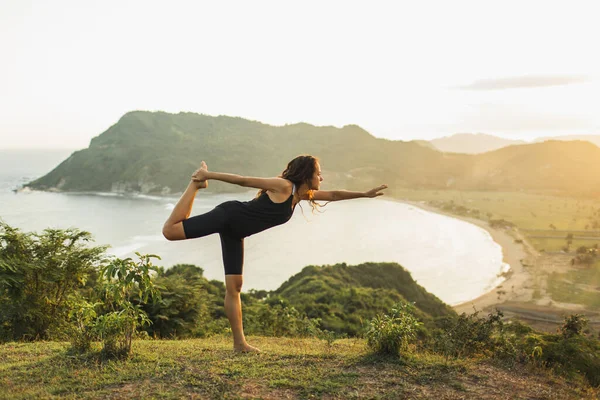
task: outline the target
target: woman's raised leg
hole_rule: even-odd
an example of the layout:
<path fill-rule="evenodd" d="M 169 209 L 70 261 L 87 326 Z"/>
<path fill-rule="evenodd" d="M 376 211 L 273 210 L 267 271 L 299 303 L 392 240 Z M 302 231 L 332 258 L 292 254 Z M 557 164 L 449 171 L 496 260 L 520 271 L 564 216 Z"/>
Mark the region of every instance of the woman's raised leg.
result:
<path fill-rule="evenodd" d="M 164 224 L 162 232 L 165 238 L 169 240 L 181 240 L 186 239 L 185 233 L 181 222 L 189 217 L 196 194 L 199 189 L 208 187 L 207 181 L 195 181 L 192 179 L 188 185 L 188 186 L 174 208 L 171 214 Z M 203 161 L 200 169 L 207 169 L 207 164 Z"/>
<path fill-rule="evenodd" d="M 248 344 L 246 341 L 243 330 L 242 313 L 241 300 L 240 296 L 243 280 L 243 275 L 225 275 L 226 288 L 225 303 L 225 312 L 229 320 L 233 334 L 234 346 L 234 351 L 245 352 L 260 352 L 260 350 Z"/>

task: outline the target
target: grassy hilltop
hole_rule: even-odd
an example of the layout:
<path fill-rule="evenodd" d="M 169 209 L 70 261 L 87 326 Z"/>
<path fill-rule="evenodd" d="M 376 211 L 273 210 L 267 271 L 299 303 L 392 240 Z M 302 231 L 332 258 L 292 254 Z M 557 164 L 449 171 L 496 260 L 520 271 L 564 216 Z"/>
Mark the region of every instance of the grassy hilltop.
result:
<path fill-rule="evenodd" d="M 489 399 L 568 399 L 595 399 L 599 392 L 575 378 L 569 379 L 553 375 L 543 368 L 517 365 L 509 368 L 498 363 L 475 359 L 450 361 L 436 355 L 417 353 L 401 359 L 375 356 L 365 351 L 364 339 L 343 339 L 331 344 L 314 339 L 250 337 L 264 352 L 260 354 L 233 354 L 230 350 L 230 338 L 215 337 L 208 339 L 138 341 L 134 343 L 136 354 L 126 362 L 116 361 L 99 361 L 92 357 L 69 355 L 68 344 L 59 342 L 11 343 L 0 346 L 0 397 L 15 399 L 48 398 L 183 399 L 302 399 L 317 398 L 340 399 L 433 399 L 461 399 L 466 398 Z"/>

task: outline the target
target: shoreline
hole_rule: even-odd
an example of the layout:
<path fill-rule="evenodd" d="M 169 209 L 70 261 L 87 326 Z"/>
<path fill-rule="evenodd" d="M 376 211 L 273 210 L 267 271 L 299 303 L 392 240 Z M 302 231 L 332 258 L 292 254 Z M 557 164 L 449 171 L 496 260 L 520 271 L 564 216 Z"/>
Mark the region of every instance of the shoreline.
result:
<path fill-rule="evenodd" d="M 465 313 L 469 314 L 478 311 L 482 311 L 508 301 L 522 301 L 529 297 L 527 286 L 533 279 L 531 275 L 524 267 L 522 260 L 535 255 L 531 253 L 531 247 L 527 245 L 523 237 L 515 230 L 508 231 L 504 229 L 490 227 L 485 221 L 470 217 L 461 216 L 445 212 L 423 202 L 393 198 L 393 200 L 403 203 L 434 213 L 461 220 L 479 227 L 487 231 L 495 242 L 502 247 L 503 262 L 511 268 L 503 275 L 507 278 L 497 286 L 473 299 L 456 305 L 450 305 L 458 314 Z M 515 243 L 516 238 L 524 241 L 521 243 Z"/>
<path fill-rule="evenodd" d="M 493 241 L 501 247 L 503 256 L 502 261 L 511 268 L 501 275 L 506 279 L 486 292 L 471 300 L 450 306 L 458 313 L 472 313 L 476 310 L 481 311 L 506 302 L 519 302 L 531 300 L 531 286 L 533 278 L 523 265 L 522 260 L 536 255 L 534 250 L 524 239 L 515 228 L 508 230 L 490 227 L 486 221 L 474 218 L 452 214 L 441 210 L 428 204 L 424 201 L 407 200 L 389 196 L 387 199 L 419 208 L 426 211 L 456 219 L 472 224 L 487 231 L 490 235 Z M 150 195 L 139 193 L 95 192 L 59 192 L 68 194 L 83 195 L 93 195 L 105 197 L 126 197 L 156 199 L 177 199 L 172 195 Z M 29 189 L 30 191 L 51 192 L 47 190 Z M 515 243 L 516 238 L 524 241 L 522 243 Z M 528 266 L 533 262 L 527 262 Z M 224 194 L 222 193 L 210 193 L 214 194 Z"/>

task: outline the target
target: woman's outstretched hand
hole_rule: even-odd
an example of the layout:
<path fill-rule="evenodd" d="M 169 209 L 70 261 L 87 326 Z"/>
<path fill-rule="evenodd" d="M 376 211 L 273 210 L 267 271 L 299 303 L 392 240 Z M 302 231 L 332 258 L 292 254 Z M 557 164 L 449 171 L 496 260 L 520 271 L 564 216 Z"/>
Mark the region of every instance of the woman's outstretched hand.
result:
<path fill-rule="evenodd" d="M 192 175 L 192 180 L 196 185 L 197 188 L 206 188 L 208 185 L 207 178 L 207 174 L 208 170 L 207 165 L 203 160 L 201 163 L 201 167 L 195 171 Z"/>
<path fill-rule="evenodd" d="M 384 193 L 380 192 L 383 190 L 387 188 L 388 186 L 384 184 L 384 185 L 379 186 L 370 190 L 366 192 L 365 193 L 366 197 L 372 198 L 383 195 Z"/>

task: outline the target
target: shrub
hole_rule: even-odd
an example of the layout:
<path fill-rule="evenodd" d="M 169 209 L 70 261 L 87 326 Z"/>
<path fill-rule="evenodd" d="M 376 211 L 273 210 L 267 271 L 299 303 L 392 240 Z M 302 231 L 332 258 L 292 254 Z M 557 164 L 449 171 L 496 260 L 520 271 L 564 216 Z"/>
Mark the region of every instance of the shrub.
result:
<path fill-rule="evenodd" d="M 503 313 L 497 309 L 495 314 L 489 314 L 487 318 L 478 317 L 479 311 L 469 315 L 463 313 L 457 318 L 441 320 L 442 329 L 436 331 L 434 338 L 434 349 L 447 357 L 453 357 L 457 358 L 482 353 L 492 354 L 496 347 L 500 344 L 507 350 L 506 346 L 510 346 L 510 344 L 504 343 L 499 343 L 498 337 L 494 337 L 495 332 L 499 334 L 502 339 L 503 324 L 502 319 Z"/>
<path fill-rule="evenodd" d="M 567 338 L 560 334 L 530 334 L 521 340 L 521 347 L 523 352 L 531 355 L 531 359 L 534 363 L 552 367 L 564 373 L 570 374 L 575 373 L 584 375 L 590 384 L 594 386 L 600 385 L 600 341 L 580 335 L 577 335 Z"/>
<path fill-rule="evenodd" d="M 91 342 L 97 339 L 96 329 L 95 327 L 97 315 L 95 308 L 103 303 L 91 303 L 78 296 L 71 296 L 68 300 L 70 310 L 69 315 L 69 323 L 65 329 L 67 336 L 72 348 L 78 352 L 85 352 L 89 350 L 91 346 Z"/>
<path fill-rule="evenodd" d="M 588 319 L 584 315 L 580 314 L 573 314 L 567 317 L 566 317 L 563 324 L 560 328 L 560 332 L 564 338 L 569 338 L 581 335 L 581 334 L 588 323 Z"/>
<path fill-rule="evenodd" d="M 108 356 L 127 356 L 131 354 L 132 339 L 136 336 L 137 328 L 152 323 L 142 308 L 142 304 L 147 302 L 150 297 L 155 302 L 160 299 L 160 293 L 155 287 L 150 272 L 159 270 L 151 264 L 150 258 L 161 258 L 154 255 L 143 255 L 136 253 L 139 258 L 139 262 L 134 262 L 131 258 L 123 259 L 116 259 L 101 269 L 102 284 L 105 297 L 105 305 L 109 306 L 111 311 L 98 317 L 95 322 L 95 329 L 103 342 L 103 353 Z M 138 295 L 138 304 L 133 304 L 131 300 L 134 295 Z"/>
<path fill-rule="evenodd" d="M 377 315 L 370 322 L 370 326 L 366 334 L 367 342 L 368 347 L 377 353 L 397 356 L 402 351 L 406 351 L 408 346 L 416 337 L 417 331 L 422 324 L 413 316 L 414 306 L 404 303 L 397 303 L 392 309 L 390 314 Z"/>
<path fill-rule="evenodd" d="M 266 303 L 258 303 L 248 308 L 244 316 L 245 321 L 243 326 L 247 326 L 247 332 L 250 334 L 257 334 L 269 336 L 308 337 L 318 337 L 322 332 L 319 327 L 320 319 L 316 318 L 310 318 L 293 307 L 282 304 L 278 304 L 270 305 Z"/>
<path fill-rule="evenodd" d="M 24 233 L 0 221 L 0 340 L 21 340 L 52 339 L 65 334 L 60 330 L 65 326 L 70 310 L 66 299 L 80 290 L 97 272 L 97 267 L 104 259 L 105 246 L 87 248 L 86 243 L 92 240 L 90 233 L 74 229 L 47 229 L 40 233 Z"/>
<path fill-rule="evenodd" d="M 103 343 L 102 353 L 109 357 L 126 357 L 131 354 L 132 340 L 136 335 L 137 326 L 143 326 L 152 322 L 138 305 L 124 303 L 121 311 L 115 311 L 99 316 L 95 322 L 95 329 Z"/>
<path fill-rule="evenodd" d="M 198 267 L 189 265 L 175 265 L 157 277 L 154 281 L 156 286 L 160 292 L 160 300 L 149 304 L 144 304 L 144 310 L 153 323 L 145 328 L 146 332 L 152 337 L 169 338 L 175 337 L 183 338 L 200 336 L 204 337 L 211 333 L 207 328 L 213 319 L 210 315 L 214 300 L 214 296 L 208 293 L 206 289 L 210 285 L 202 275 L 202 269 Z"/>

